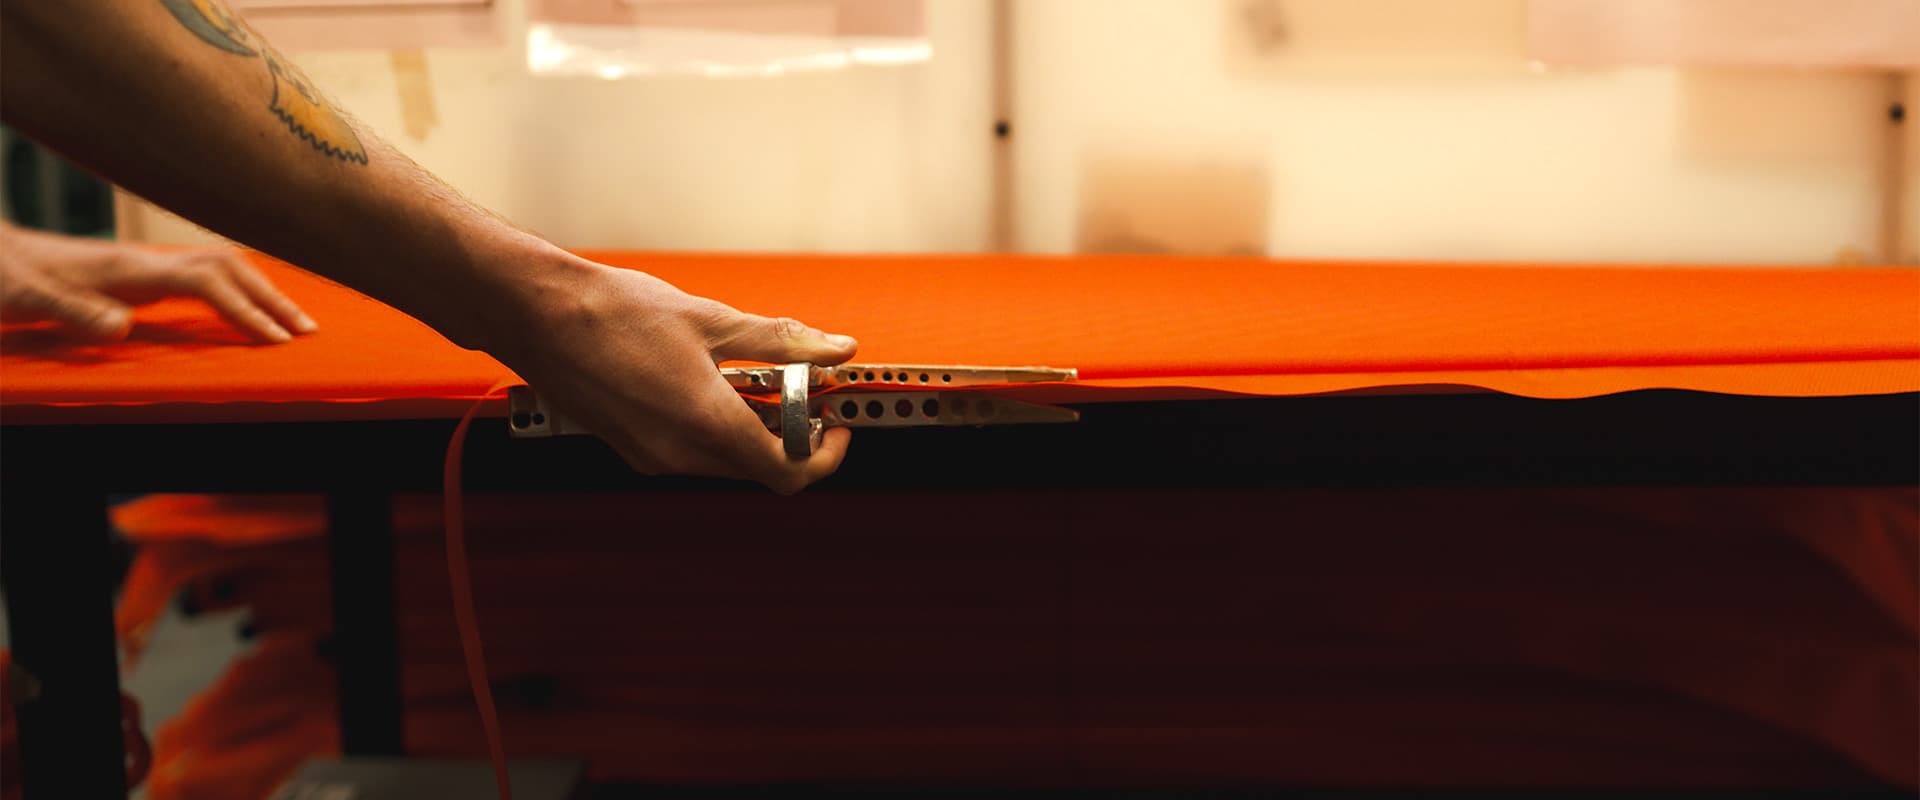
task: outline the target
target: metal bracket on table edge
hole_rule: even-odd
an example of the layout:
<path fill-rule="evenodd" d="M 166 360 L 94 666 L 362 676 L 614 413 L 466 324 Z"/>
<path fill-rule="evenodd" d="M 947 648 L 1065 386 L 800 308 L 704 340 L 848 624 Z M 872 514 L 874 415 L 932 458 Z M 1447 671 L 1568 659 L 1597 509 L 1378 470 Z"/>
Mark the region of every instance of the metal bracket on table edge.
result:
<path fill-rule="evenodd" d="M 801 459 L 813 453 L 827 427 L 895 427 L 1065 423 L 1079 420 L 1077 410 L 999 398 L 984 392 L 944 391 L 951 388 L 1047 382 L 1069 382 L 1078 378 L 1076 370 L 1039 367 L 994 367 L 910 365 L 848 365 L 825 367 L 796 363 L 775 367 L 726 368 L 720 371 L 771 431 L 781 436 L 787 455 Z M 591 433 L 546 405 L 530 386 L 517 386 L 509 390 L 509 430 L 515 438 L 540 438 Z"/>

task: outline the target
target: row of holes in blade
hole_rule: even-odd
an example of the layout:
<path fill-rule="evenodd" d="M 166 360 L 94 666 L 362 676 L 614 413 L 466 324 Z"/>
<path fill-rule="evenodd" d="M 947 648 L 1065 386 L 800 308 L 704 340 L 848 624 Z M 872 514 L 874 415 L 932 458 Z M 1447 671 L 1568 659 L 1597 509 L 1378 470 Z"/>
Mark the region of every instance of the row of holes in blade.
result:
<path fill-rule="evenodd" d="M 845 400 L 838 404 L 839 417 L 844 420 L 860 419 L 864 410 L 866 418 L 885 419 L 889 409 L 887 405 L 877 400 L 867 401 L 864 405 L 854 400 Z M 534 425 L 543 425 L 547 422 L 544 414 L 520 412 L 512 415 L 511 423 L 515 428 L 524 429 Z M 891 409 L 895 418 L 912 419 L 917 406 L 909 399 L 899 399 L 892 404 Z M 917 407 L 925 418 L 938 419 L 941 408 L 939 398 L 925 398 Z M 974 407 L 982 417 L 992 417 L 995 412 L 994 404 L 983 399 Z M 968 411 L 968 399 L 964 396 L 953 399 L 954 413 L 964 416 Z"/>
<path fill-rule="evenodd" d="M 838 373 L 839 379 L 845 383 L 886 383 L 913 384 L 916 374 L 910 371 L 895 371 L 885 370 L 877 372 L 873 370 L 860 371 L 846 370 Z M 768 386 L 768 380 L 763 373 L 755 372 L 749 374 L 749 382 L 756 386 Z M 932 384 L 936 373 L 920 372 L 916 375 L 919 384 Z M 948 373 L 939 373 L 938 378 L 941 384 L 952 384 L 952 375 Z"/>
<path fill-rule="evenodd" d="M 942 408 L 939 398 L 928 397 L 916 403 L 908 398 L 897 399 L 890 404 L 877 400 L 868 400 L 863 403 L 855 399 L 843 399 L 834 406 L 840 420 L 851 421 L 864 418 L 878 420 L 891 418 L 906 420 L 920 418 L 935 420 L 940 418 Z M 964 418 L 971 410 L 982 418 L 992 418 L 997 409 L 991 401 L 983 399 L 971 404 L 966 396 L 951 398 L 952 413 Z"/>
<path fill-rule="evenodd" d="M 847 370 L 839 373 L 841 380 L 848 383 L 873 382 L 909 384 L 914 381 L 914 374 L 908 371 L 893 372 L 889 371 L 881 371 L 878 375 L 872 370 L 861 372 Z M 934 373 L 920 372 L 917 376 L 919 384 L 929 384 L 933 382 Z M 939 374 L 939 381 L 944 384 L 952 382 L 952 374 Z"/>

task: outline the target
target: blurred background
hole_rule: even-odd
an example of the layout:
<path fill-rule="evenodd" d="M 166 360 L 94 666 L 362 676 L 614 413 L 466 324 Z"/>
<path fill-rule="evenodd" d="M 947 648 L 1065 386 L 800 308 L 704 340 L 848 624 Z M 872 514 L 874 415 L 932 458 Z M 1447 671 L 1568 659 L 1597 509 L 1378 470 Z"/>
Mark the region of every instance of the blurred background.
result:
<path fill-rule="evenodd" d="M 1920 130 L 1904 118 L 1920 100 L 1920 3 L 1908 0 L 1660 0 L 956 0 L 234 0 L 234 4 L 365 125 L 475 201 L 567 247 L 705 251 L 1195 253 L 1326 259 L 1788 265 L 1920 264 Z M 99 181 L 13 133 L 0 131 L 4 213 L 25 226 L 135 242 L 199 244 L 218 237 Z M 255 645 L 254 619 L 214 583 L 208 603 L 184 593 L 154 609 L 142 661 L 126 676 L 151 736 Z M 287 512 L 301 537 L 316 538 L 318 510 Z M 845 30 L 856 16 L 877 28 Z M 282 561 L 311 565 L 300 549 Z"/>
<path fill-rule="evenodd" d="M 1920 38 L 1885 17 L 1920 15 L 1904 0 L 1705 2 L 1697 19 L 1618 22 L 1612 39 L 1567 42 L 1551 26 L 1595 29 L 1578 0 L 887 0 L 914 9 L 925 60 L 711 77 L 696 71 L 546 77 L 529 71 L 529 33 L 542 19 L 616 18 L 655 3 L 626 0 L 472 0 L 458 25 L 411 25 L 378 3 L 257 0 L 236 3 L 349 111 L 473 199 L 568 246 L 698 250 L 819 251 L 1240 252 L 1310 258 L 1812 264 L 1914 261 L 1914 235 L 1896 244 L 1893 228 L 1920 229 L 1920 179 L 1913 127 L 1890 119 L 1920 91 L 1887 53 L 1832 45 Z M 121 202 L 119 228 L 126 238 L 174 243 L 208 238 L 189 224 L 139 203 Z M 702 0 L 665 5 L 782 14 L 860 0 Z M 30 162 L 9 154 L 7 200 L 16 213 L 33 209 Z M 1808 12 L 1836 30 L 1829 41 L 1807 27 Z M 383 24 L 343 24 L 358 13 Z"/>

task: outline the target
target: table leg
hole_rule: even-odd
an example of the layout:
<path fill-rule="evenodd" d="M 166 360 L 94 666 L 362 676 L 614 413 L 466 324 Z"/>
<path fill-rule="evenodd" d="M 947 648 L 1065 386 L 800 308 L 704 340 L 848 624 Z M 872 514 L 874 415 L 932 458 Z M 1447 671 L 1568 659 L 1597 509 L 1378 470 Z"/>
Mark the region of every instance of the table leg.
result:
<path fill-rule="evenodd" d="M 348 755 L 399 755 L 402 751 L 402 722 L 398 648 L 394 600 L 395 554 L 391 493 L 375 491 L 335 491 L 328 498 L 332 601 L 342 753 Z"/>
<path fill-rule="evenodd" d="M 0 500 L 0 587 L 4 587 L 13 661 L 37 680 L 37 695 L 17 708 L 22 777 L 26 798 L 97 798 L 126 797 L 126 779 L 117 652 L 113 620 L 113 565 L 104 493 L 86 493 L 43 486 L 11 485 Z"/>

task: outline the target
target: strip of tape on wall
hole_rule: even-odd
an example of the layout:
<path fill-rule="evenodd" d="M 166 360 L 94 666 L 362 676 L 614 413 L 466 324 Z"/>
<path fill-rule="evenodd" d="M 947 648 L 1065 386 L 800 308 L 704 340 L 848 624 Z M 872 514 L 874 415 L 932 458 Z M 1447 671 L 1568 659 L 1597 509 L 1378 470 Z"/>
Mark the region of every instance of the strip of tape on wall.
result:
<path fill-rule="evenodd" d="M 425 53 L 417 48 L 391 51 L 391 64 L 395 79 L 403 128 L 410 139 L 417 142 L 424 142 L 429 132 L 438 124 L 436 100 L 427 66 Z"/>

